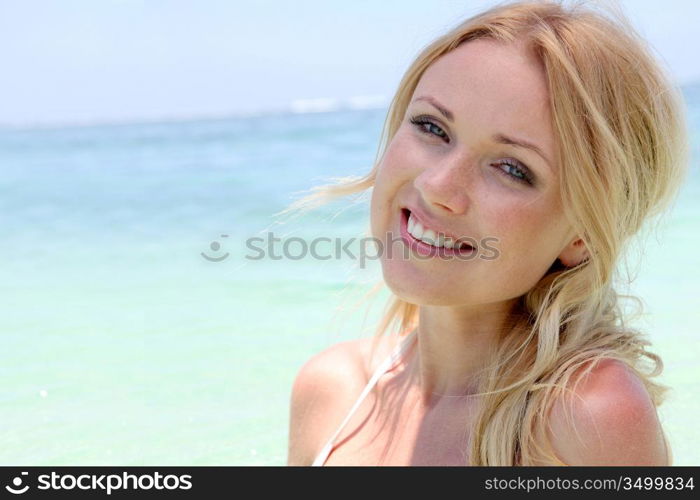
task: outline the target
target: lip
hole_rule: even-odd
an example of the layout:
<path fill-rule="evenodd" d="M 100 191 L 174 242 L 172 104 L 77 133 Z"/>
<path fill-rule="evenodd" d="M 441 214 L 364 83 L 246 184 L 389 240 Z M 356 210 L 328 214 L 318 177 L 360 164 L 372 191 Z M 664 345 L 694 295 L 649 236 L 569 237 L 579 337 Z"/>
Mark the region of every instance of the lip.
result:
<path fill-rule="evenodd" d="M 472 247 L 461 249 L 451 249 L 444 247 L 435 247 L 415 238 L 409 233 L 407 228 L 410 209 L 404 207 L 400 209 L 400 233 L 404 242 L 412 249 L 423 255 L 434 256 L 432 255 L 447 256 L 459 255 L 460 256 L 469 255 L 476 251 L 474 247 Z"/>
<path fill-rule="evenodd" d="M 460 239 L 463 240 L 464 238 L 455 234 L 450 231 L 443 228 L 440 224 L 433 220 L 418 207 L 404 206 L 403 205 L 402 210 L 408 210 L 423 226 L 433 230 L 438 234 L 442 234 L 446 237 L 448 237 L 455 241 Z"/>

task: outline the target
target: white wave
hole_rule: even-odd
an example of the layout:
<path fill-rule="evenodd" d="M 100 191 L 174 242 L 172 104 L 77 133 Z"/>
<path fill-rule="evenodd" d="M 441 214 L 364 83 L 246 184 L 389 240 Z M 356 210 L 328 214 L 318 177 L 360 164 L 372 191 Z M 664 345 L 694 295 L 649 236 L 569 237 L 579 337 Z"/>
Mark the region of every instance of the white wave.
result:
<path fill-rule="evenodd" d="M 371 109 L 382 108 L 387 105 L 387 98 L 383 95 L 362 95 L 360 96 L 356 96 L 350 97 L 347 101 L 347 107 L 351 109 Z"/>
<path fill-rule="evenodd" d="M 323 97 L 318 98 L 298 99 L 291 102 L 289 108 L 292 113 L 311 113 L 328 112 L 344 110 L 358 110 L 384 108 L 387 104 L 387 98 L 383 95 L 360 95 L 343 99 Z"/>
<path fill-rule="evenodd" d="M 335 111 L 341 109 L 340 105 L 340 101 L 334 98 L 314 98 L 310 99 L 295 99 L 290 105 L 291 112 L 296 113 L 305 113 L 326 112 Z"/>

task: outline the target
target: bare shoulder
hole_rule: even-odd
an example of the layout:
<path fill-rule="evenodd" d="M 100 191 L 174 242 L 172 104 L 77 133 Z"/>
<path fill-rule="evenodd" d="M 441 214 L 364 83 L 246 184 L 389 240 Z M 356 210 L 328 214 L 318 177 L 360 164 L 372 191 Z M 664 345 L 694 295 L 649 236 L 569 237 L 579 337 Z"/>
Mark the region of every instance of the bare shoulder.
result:
<path fill-rule="evenodd" d="M 654 466 L 669 465 L 666 446 L 656 409 L 643 383 L 629 367 L 622 362 L 610 358 L 598 363 L 573 389 L 573 394 L 559 399 L 553 406 L 550 414 L 551 440 L 555 452 L 567 465 Z"/>
<path fill-rule="evenodd" d="M 354 340 L 339 342 L 314 355 L 302 365 L 293 382 L 290 403 L 288 465 L 310 465 L 318 452 L 340 423 L 354 400 L 361 391 L 366 379 L 366 369 L 369 355 L 372 350 L 372 337 Z M 383 350 L 383 345 L 376 350 Z"/>

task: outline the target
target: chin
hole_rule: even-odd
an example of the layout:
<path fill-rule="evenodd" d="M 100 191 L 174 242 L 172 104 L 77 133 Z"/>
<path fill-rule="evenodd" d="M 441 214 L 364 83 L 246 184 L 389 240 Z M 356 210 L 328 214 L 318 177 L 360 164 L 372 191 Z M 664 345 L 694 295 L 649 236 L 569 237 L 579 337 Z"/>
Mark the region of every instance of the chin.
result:
<path fill-rule="evenodd" d="M 469 302 L 470 298 L 466 290 L 459 290 L 454 287 L 446 287 L 437 280 L 423 279 L 417 276 L 406 276 L 406 269 L 391 269 L 393 262 L 390 261 L 382 264 L 384 281 L 393 294 L 403 301 L 417 305 L 450 306 L 463 305 Z"/>

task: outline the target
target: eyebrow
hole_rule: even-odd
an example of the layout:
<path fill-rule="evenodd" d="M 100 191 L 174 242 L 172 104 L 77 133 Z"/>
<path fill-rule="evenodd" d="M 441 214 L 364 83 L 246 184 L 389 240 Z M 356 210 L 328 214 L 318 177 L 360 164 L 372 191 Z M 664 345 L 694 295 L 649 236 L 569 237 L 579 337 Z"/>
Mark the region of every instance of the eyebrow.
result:
<path fill-rule="evenodd" d="M 500 133 L 491 136 L 493 141 L 500 144 L 515 146 L 531 150 L 543 158 L 550 168 L 552 164 L 547 157 L 539 147 L 527 141 L 515 139 Z M 425 101 L 429 103 L 439 111 L 449 122 L 454 123 L 454 114 L 449 110 L 443 106 L 434 98 L 430 96 L 421 96 L 415 98 L 412 102 L 421 101 Z"/>

